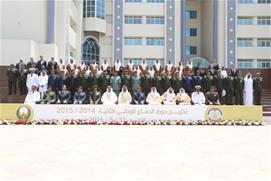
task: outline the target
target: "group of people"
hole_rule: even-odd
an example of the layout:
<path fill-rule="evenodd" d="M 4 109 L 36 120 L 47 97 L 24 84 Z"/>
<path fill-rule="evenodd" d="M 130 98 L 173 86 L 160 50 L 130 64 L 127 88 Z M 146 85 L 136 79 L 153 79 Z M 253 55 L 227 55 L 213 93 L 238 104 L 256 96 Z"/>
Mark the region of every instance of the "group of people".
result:
<path fill-rule="evenodd" d="M 140 65 L 134 65 L 131 59 L 127 65 L 122 65 L 121 60 L 116 60 L 111 66 L 105 59 L 102 64 L 98 64 L 95 60 L 86 64 L 83 60 L 78 66 L 71 58 L 66 65 L 61 58 L 58 62 L 52 56 L 50 61 L 45 61 L 42 55 L 37 62 L 31 57 L 29 62 L 25 63 L 21 60 L 15 65 L 10 65 L 7 72 L 8 80 L 9 94 L 16 93 L 18 82 L 20 94 L 26 94 L 25 103 L 52 104 L 67 104 L 71 103 L 78 104 L 174 104 L 211 104 L 218 105 L 222 104 L 231 105 L 247 105 L 260 104 L 263 79 L 258 72 L 255 78 L 249 73 L 243 78 L 241 71 L 236 69 L 234 65 L 228 70 L 215 64 L 211 64 L 207 70 L 198 65 L 193 67 L 190 60 L 186 66 L 180 61 L 177 66 L 168 61 L 163 67 L 158 59 L 153 65 L 148 65 L 144 59 Z"/>

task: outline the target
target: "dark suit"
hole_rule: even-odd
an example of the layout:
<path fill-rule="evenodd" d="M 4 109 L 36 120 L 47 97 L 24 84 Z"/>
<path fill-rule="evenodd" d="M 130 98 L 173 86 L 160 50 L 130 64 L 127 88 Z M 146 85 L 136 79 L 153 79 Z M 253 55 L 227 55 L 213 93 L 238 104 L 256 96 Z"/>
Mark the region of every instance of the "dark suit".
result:
<path fill-rule="evenodd" d="M 37 68 L 40 73 L 42 70 L 42 66 L 46 67 L 44 68 L 47 69 L 47 64 L 46 60 L 39 60 L 37 63 Z"/>
<path fill-rule="evenodd" d="M 133 103 L 136 104 L 144 104 L 145 102 L 145 94 L 142 92 L 135 92 L 133 95 Z"/>
<path fill-rule="evenodd" d="M 52 75 L 49 75 L 48 82 L 48 86 L 51 86 L 53 91 L 58 91 L 58 76 L 54 74 L 50 74 Z"/>

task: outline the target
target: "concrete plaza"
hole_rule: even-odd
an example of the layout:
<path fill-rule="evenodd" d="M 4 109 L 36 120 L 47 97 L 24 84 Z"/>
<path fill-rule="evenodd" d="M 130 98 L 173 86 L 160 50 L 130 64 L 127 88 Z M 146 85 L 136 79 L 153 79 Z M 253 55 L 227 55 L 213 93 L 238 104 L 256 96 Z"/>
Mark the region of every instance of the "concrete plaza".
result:
<path fill-rule="evenodd" d="M 58 126 L 54 125 L 6 126 L 0 126 L 1 139 L 1 159 L 0 180 L 115 180 L 166 180 L 247 180 L 270 180 L 270 148 L 271 118 L 265 118 L 265 126 L 114 126 L 68 125 Z"/>

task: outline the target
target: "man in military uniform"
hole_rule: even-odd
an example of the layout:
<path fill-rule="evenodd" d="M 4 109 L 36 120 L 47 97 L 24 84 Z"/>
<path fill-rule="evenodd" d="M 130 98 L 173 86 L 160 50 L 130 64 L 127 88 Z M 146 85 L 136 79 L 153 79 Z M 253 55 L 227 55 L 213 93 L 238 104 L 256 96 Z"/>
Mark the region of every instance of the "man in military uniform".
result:
<path fill-rule="evenodd" d="M 203 82 L 203 90 L 205 93 L 209 91 L 210 91 L 210 89 L 213 84 L 213 76 L 212 76 L 210 71 L 207 71 L 207 75 L 205 77 L 204 75 Z"/>
<path fill-rule="evenodd" d="M 210 91 L 206 93 L 206 101 L 208 105 L 220 105 L 219 96 L 219 95 L 216 91 L 216 90 L 215 86 L 211 86 Z"/>
<path fill-rule="evenodd" d="M 119 76 L 117 71 L 115 71 L 114 70 L 113 75 L 110 79 L 110 83 L 113 90 L 113 93 L 114 91 L 117 96 L 118 96 L 120 89 L 121 84 L 121 80 L 120 76 Z"/>
<path fill-rule="evenodd" d="M 162 93 L 162 79 L 159 72 L 155 72 L 155 74 L 153 80 L 153 87 L 155 87 L 156 88 L 158 93 Z"/>
<path fill-rule="evenodd" d="M 110 75 L 108 75 L 107 70 L 104 70 L 100 76 L 98 82 L 98 87 L 102 93 L 103 95 L 104 91 L 105 93 L 107 88 L 110 84 Z"/>
<path fill-rule="evenodd" d="M 128 72 L 127 68 L 126 67 L 123 71 L 123 74 L 121 76 L 121 83 L 122 87 L 123 85 L 127 86 L 128 90 L 131 91 L 131 77 L 129 73 Z"/>
<path fill-rule="evenodd" d="M 255 77 L 253 81 L 254 97 L 254 101 L 255 105 L 260 105 L 261 103 L 261 96 L 263 84 L 263 80 L 261 76 L 260 77 L 260 73 L 257 73 L 256 75 L 256 79 Z"/>
<path fill-rule="evenodd" d="M 221 70 L 219 70 L 218 69 L 217 74 L 214 78 L 214 85 L 216 88 L 219 95 L 220 103 L 222 103 L 222 93 L 224 86 L 224 82 L 221 75 Z"/>
<path fill-rule="evenodd" d="M 27 79 L 28 71 L 26 67 L 26 65 L 24 65 L 19 72 L 19 85 L 18 83 L 19 87 L 20 95 L 24 95 L 27 94 L 28 90 L 27 89 L 26 83 Z"/>
<path fill-rule="evenodd" d="M 89 103 L 92 104 L 100 104 L 101 98 L 101 92 L 98 91 L 97 86 L 98 85 L 94 85 L 93 87 L 93 91 L 90 93 L 89 98 Z"/>
<path fill-rule="evenodd" d="M 138 88 L 140 85 L 141 81 L 141 77 L 139 76 L 138 75 L 137 71 L 135 71 L 134 70 L 133 75 L 131 78 L 131 82 L 132 92 L 136 92 Z"/>
<path fill-rule="evenodd" d="M 171 84 L 173 88 L 176 93 L 179 92 L 180 88 L 183 87 L 182 77 L 180 77 L 180 73 L 179 72 L 175 72 L 175 73 L 171 80 Z"/>
<path fill-rule="evenodd" d="M 53 91 L 51 86 L 48 86 L 48 89 L 44 95 L 44 96 L 40 102 L 40 104 L 54 104 L 56 101 L 56 93 Z"/>
<path fill-rule="evenodd" d="M 148 71 L 143 71 L 141 75 L 141 84 L 142 90 L 146 96 L 150 91 L 150 87 L 152 87 L 152 80 L 151 76 L 150 76 Z"/>
<path fill-rule="evenodd" d="M 243 96 L 244 84 L 244 80 L 242 76 L 240 69 L 237 73 L 237 75 L 234 79 L 233 83 L 235 98 L 235 104 L 238 105 L 243 105 Z"/>
<path fill-rule="evenodd" d="M 224 80 L 225 82 L 226 98 L 226 104 L 228 105 L 232 105 L 233 103 L 234 90 L 233 83 L 234 78 L 231 75 L 231 71 L 228 71 L 228 75 L 227 76 Z"/>
<path fill-rule="evenodd" d="M 14 95 L 16 95 L 17 85 L 17 79 L 19 75 L 19 73 L 15 66 L 13 65 L 15 64 L 11 64 L 7 71 L 8 83 L 8 94 L 11 95 L 12 93 L 12 88 L 13 90 Z"/>

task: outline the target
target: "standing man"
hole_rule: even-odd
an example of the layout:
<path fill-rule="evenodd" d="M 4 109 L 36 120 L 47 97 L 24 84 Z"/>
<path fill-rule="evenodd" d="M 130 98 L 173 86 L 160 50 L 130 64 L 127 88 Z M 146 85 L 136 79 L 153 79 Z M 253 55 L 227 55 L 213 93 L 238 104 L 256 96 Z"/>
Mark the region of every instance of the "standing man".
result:
<path fill-rule="evenodd" d="M 226 105 L 232 105 L 233 103 L 234 90 L 233 83 L 234 79 L 231 75 L 231 71 L 228 71 L 228 75 L 227 76 L 224 80 L 225 84 L 226 96 Z"/>
<path fill-rule="evenodd" d="M 28 72 L 28 68 L 27 70 L 26 65 L 24 65 L 19 72 L 19 87 L 20 95 L 24 95 L 27 94 L 28 90 L 27 89 L 26 83 Z"/>
<path fill-rule="evenodd" d="M 252 77 L 250 73 L 248 73 L 245 78 L 244 81 L 244 105 L 253 105 L 253 81 Z"/>
<path fill-rule="evenodd" d="M 224 82 L 222 78 L 221 71 L 222 70 L 218 70 L 217 73 L 217 74 L 214 78 L 214 85 L 216 88 L 219 95 L 220 101 L 221 104 L 222 102 L 222 94 L 224 86 Z"/>
<path fill-rule="evenodd" d="M 42 71 L 42 67 L 43 68 L 47 69 L 47 64 L 46 60 L 43 60 L 43 56 L 41 54 L 40 59 L 37 63 L 37 67 L 39 73 L 40 72 Z"/>
<path fill-rule="evenodd" d="M 139 86 L 140 86 L 141 80 L 140 75 L 139 77 L 137 71 L 134 71 L 133 74 L 132 78 L 131 76 L 131 81 L 132 91 L 135 92 L 136 92 Z"/>
<path fill-rule="evenodd" d="M 243 97 L 244 83 L 244 79 L 243 79 L 241 71 L 239 70 L 237 73 L 237 77 L 235 77 L 233 83 L 235 98 L 235 104 L 238 105 L 243 105 Z"/>
<path fill-rule="evenodd" d="M 41 75 L 39 77 L 39 91 L 41 96 L 41 100 L 43 98 L 45 93 L 46 93 L 48 85 L 48 74 L 47 76 L 46 71 L 47 70 L 43 69 Z"/>
<path fill-rule="evenodd" d="M 113 91 L 114 92 L 115 92 L 118 97 L 118 95 L 120 90 L 121 84 L 121 80 L 120 75 L 119 77 L 116 70 L 115 72 L 114 70 L 113 75 L 110 80 L 110 84 L 111 84 Z"/>
<path fill-rule="evenodd" d="M 48 63 L 48 68 L 47 69 L 50 75 L 54 70 L 56 72 L 58 68 L 57 62 L 55 61 L 54 57 L 51 57 L 51 59 Z"/>
<path fill-rule="evenodd" d="M 255 101 L 255 105 L 260 105 L 261 103 L 261 96 L 263 84 L 263 79 L 260 75 L 260 73 L 258 73 L 257 72 L 256 77 L 253 82 L 254 96 Z"/>
<path fill-rule="evenodd" d="M 30 68 L 29 70 L 30 72 L 27 76 L 26 87 L 27 85 L 28 91 L 29 92 L 33 91 L 32 90 L 32 87 L 33 85 L 37 87 L 38 87 L 39 83 L 39 80 L 38 75 L 34 73 L 35 71 L 35 69 L 34 68 Z"/>
<path fill-rule="evenodd" d="M 12 93 L 12 88 L 13 90 L 14 95 L 16 95 L 17 85 L 17 79 L 19 75 L 19 72 L 13 64 L 11 64 L 7 71 L 8 83 L 8 87 L 9 93 L 7 94 L 11 95 Z"/>

